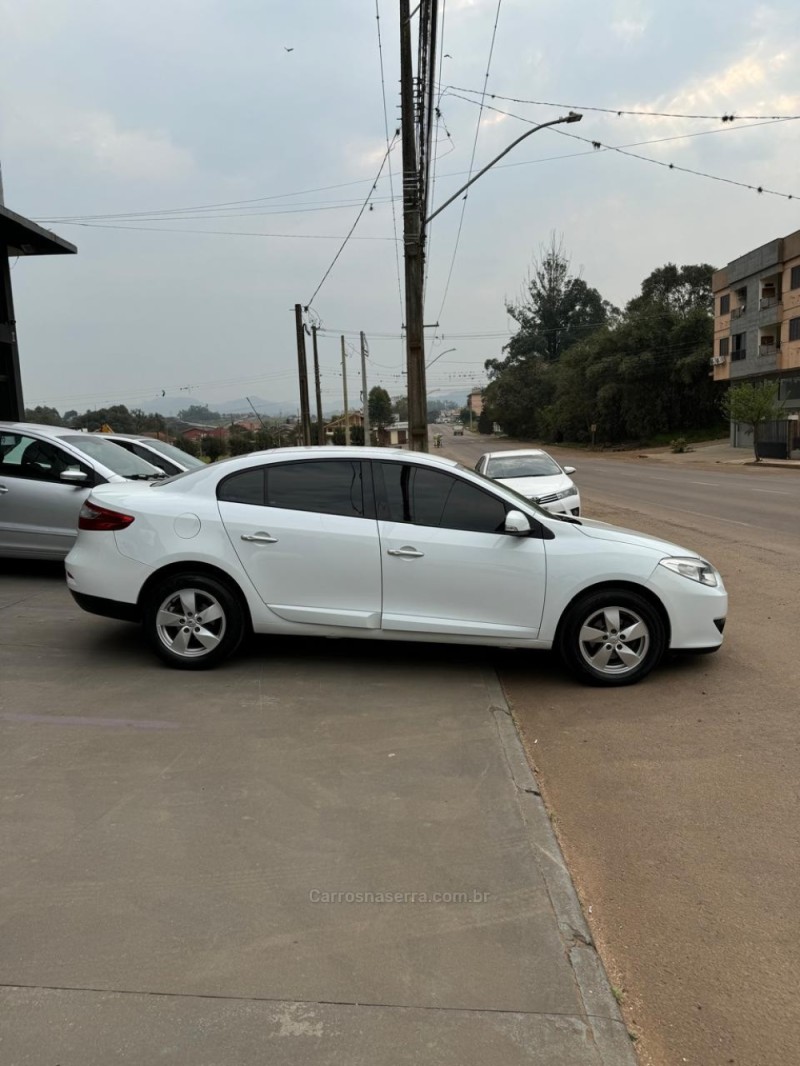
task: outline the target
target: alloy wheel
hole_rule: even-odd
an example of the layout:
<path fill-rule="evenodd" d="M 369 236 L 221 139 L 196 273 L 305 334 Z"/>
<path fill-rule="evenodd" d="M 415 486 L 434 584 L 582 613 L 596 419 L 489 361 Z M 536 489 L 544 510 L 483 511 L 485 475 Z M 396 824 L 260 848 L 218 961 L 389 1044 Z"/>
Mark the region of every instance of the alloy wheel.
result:
<path fill-rule="evenodd" d="M 607 676 L 620 676 L 628 674 L 640 667 L 650 649 L 650 630 L 644 619 L 635 611 L 627 607 L 608 606 L 592 612 L 586 619 L 579 630 L 579 647 L 582 658 L 594 671 Z"/>

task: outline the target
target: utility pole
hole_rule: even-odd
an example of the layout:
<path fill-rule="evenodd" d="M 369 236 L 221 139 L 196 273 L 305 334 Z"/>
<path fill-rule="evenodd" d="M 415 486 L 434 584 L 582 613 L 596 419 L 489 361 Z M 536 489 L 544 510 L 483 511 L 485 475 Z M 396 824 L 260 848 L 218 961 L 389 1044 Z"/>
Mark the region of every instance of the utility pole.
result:
<path fill-rule="evenodd" d="M 345 338 L 343 334 L 341 337 L 341 356 L 342 368 L 343 390 L 344 413 L 345 431 L 345 442 L 348 447 L 350 444 L 350 429 L 347 386 L 346 357 L 345 344 Z"/>
<path fill-rule="evenodd" d="M 300 417 L 303 443 L 307 446 L 311 444 L 311 436 L 306 353 L 304 326 L 302 316 L 302 308 L 301 304 L 295 304 L 295 316 L 298 362 L 299 389 L 300 395 Z"/>
<path fill-rule="evenodd" d="M 317 442 L 320 446 L 325 444 L 325 432 L 323 422 L 320 375 L 318 354 L 317 331 L 317 326 L 313 324 L 311 328 L 312 334 L 313 360 L 314 366 L 317 419 Z"/>
<path fill-rule="evenodd" d="M 365 333 L 360 331 L 361 353 L 362 383 L 363 407 L 364 446 L 369 446 L 370 442 L 370 425 L 368 405 L 369 400 L 368 393 L 366 362 L 366 357 L 368 353 Z"/>

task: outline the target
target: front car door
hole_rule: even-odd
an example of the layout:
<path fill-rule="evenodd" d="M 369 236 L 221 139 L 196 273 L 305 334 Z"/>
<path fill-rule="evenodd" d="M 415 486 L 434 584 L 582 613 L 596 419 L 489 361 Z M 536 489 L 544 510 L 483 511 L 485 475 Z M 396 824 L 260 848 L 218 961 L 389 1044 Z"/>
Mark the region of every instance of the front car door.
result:
<path fill-rule="evenodd" d="M 270 463 L 237 472 L 220 482 L 217 495 L 221 518 L 238 558 L 264 603 L 278 616 L 289 622 L 363 629 L 379 629 L 381 604 L 381 560 L 369 465 L 357 460 L 336 458 Z"/>
<path fill-rule="evenodd" d="M 462 636 L 518 640 L 535 639 L 539 633 L 544 603 L 546 580 L 545 546 L 535 527 L 531 536 L 517 537 L 504 532 L 505 514 L 514 507 L 487 489 L 459 475 L 421 464 L 388 461 L 375 464 L 376 497 L 383 572 L 383 629 L 413 633 L 436 632 Z"/>
<path fill-rule="evenodd" d="M 63 559 L 73 545 L 76 536 L 79 511 L 96 478 L 92 468 L 53 443 L 24 433 L 2 430 L 0 434 L 0 555 Z M 83 471 L 87 476 L 86 481 L 77 485 L 61 481 L 61 473 L 67 470 Z"/>

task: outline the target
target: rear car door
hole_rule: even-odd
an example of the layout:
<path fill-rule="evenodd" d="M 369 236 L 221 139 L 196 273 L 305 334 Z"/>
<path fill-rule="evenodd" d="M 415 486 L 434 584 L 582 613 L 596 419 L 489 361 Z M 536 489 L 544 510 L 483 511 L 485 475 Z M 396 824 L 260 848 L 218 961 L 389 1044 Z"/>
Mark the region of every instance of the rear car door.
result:
<path fill-rule="evenodd" d="M 432 632 L 492 638 L 535 639 L 540 628 L 546 585 L 546 559 L 544 542 L 540 536 L 516 537 L 504 532 L 505 513 L 512 507 L 499 497 L 454 473 L 412 463 L 376 462 L 376 495 L 383 573 L 383 629 L 413 632 Z"/>
<path fill-rule="evenodd" d="M 59 559 L 67 554 L 75 540 L 79 510 L 96 480 L 92 467 L 51 442 L 24 433 L 0 431 L 0 554 Z M 61 473 L 67 470 L 80 470 L 87 475 L 86 482 L 78 485 L 60 481 Z"/>
<path fill-rule="evenodd" d="M 380 629 L 381 593 L 381 559 L 369 464 L 357 460 L 334 458 L 271 463 L 242 470 L 220 481 L 217 492 L 220 517 L 242 566 L 264 603 L 278 616 L 290 622 L 354 628 Z"/>

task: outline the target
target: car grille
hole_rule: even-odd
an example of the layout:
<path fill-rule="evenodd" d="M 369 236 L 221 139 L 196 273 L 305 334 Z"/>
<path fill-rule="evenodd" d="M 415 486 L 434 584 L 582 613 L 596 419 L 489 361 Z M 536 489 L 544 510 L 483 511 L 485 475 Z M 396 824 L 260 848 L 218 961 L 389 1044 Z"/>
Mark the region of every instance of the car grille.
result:
<path fill-rule="evenodd" d="M 559 495 L 558 493 L 550 494 L 538 497 L 533 497 L 533 502 L 543 505 L 554 502 L 558 499 Z"/>

